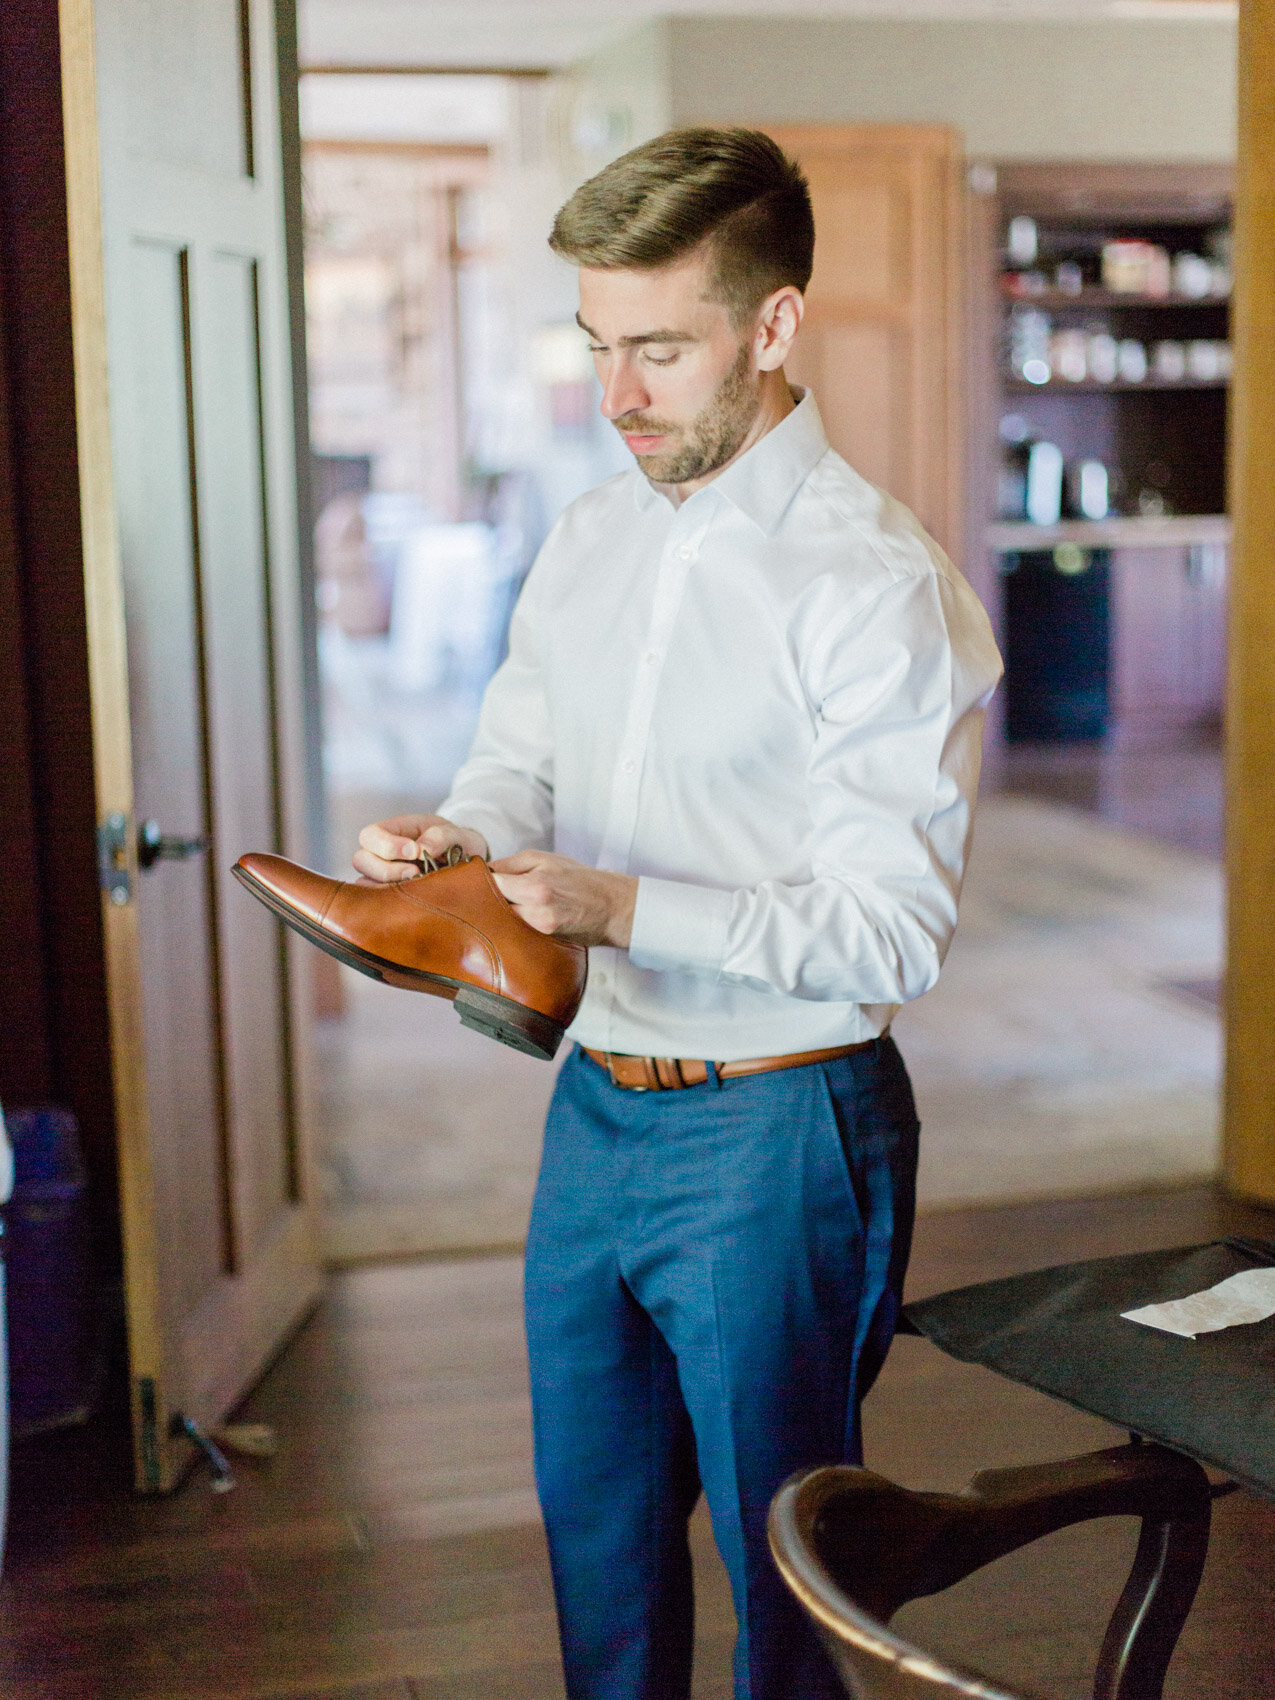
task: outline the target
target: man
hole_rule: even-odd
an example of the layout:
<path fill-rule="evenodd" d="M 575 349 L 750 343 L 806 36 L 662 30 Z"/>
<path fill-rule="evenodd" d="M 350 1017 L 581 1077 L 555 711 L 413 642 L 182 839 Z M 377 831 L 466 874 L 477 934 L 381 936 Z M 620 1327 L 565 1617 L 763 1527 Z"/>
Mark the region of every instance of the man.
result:
<path fill-rule="evenodd" d="M 859 1456 L 858 1410 L 891 1341 L 911 1236 L 918 1129 L 907 1074 L 887 1029 L 896 1006 L 932 986 L 954 927 L 976 789 L 983 709 L 1000 669 L 986 618 L 968 587 L 904 508 L 857 476 L 827 445 L 813 396 L 793 394 L 782 369 L 801 322 L 815 236 L 805 179 L 772 141 L 755 131 L 685 130 L 637 148 L 579 189 L 557 216 L 551 246 L 579 267 L 580 323 L 590 338 L 606 416 L 621 432 L 638 465 L 581 498 L 561 517 L 528 578 L 470 756 L 438 816 L 404 816 L 364 829 L 355 867 L 376 881 L 411 877 L 420 848 L 491 856 L 501 892 L 532 927 L 590 945 L 590 980 L 551 1106 L 527 1250 L 526 1293 L 538 1484 L 550 1543 L 568 1693 L 572 1700 L 682 1700 L 689 1692 L 693 1612 L 686 1521 L 703 1485 L 738 1610 L 737 1700 L 819 1700 L 840 1690 L 770 1563 L 764 1532 L 769 1498 L 795 1468 Z"/>

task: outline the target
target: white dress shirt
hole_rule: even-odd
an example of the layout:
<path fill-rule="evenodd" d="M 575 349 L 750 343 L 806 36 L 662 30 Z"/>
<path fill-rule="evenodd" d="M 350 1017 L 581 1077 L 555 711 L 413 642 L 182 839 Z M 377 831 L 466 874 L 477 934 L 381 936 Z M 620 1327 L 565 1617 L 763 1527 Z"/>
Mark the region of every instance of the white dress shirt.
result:
<path fill-rule="evenodd" d="M 587 992 L 569 1035 L 583 1045 L 615 1052 L 731 1060 L 853 1043 L 882 1033 L 898 1005 L 933 986 L 954 929 L 977 787 L 984 708 L 1001 671 L 988 620 L 971 589 L 906 508 L 856 474 L 830 447 L 809 391 L 792 413 L 714 480 L 676 507 L 633 468 L 574 501 L 556 524 L 531 571 L 513 616 L 508 657 L 488 687 L 473 748 L 439 813 L 485 834 L 493 858 L 536 846 L 639 879 L 630 949 L 593 948 Z"/>

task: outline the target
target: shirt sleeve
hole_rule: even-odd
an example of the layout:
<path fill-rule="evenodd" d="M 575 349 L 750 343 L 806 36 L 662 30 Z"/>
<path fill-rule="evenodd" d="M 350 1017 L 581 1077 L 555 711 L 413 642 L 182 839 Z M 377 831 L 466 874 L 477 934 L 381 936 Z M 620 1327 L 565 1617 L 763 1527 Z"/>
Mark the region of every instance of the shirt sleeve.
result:
<path fill-rule="evenodd" d="M 518 599 L 511 622 L 508 655 L 487 686 L 470 754 L 455 776 L 448 796 L 437 810 L 444 818 L 482 832 L 493 860 L 527 848 L 551 848 L 553 837 L 553 763 L 550 719 L 541 668 L 540 621 L 536 570 L 534 566 Z"/>
<path fill-rule="evenodd" d="M 806 671 L 816 730 L 806 776 L 809 877 L 726 891 L 660 879 L 640 878 L 630 955 L 639 968 L 689 969 L 766 991 L 815 1000 L 898 1005 L 932 987 L 952 936 L 972 826 L 985 707 L 1002 669 L 985 613 L 965 581 L 935 570 L 897 578 L 815 647 Z"/>

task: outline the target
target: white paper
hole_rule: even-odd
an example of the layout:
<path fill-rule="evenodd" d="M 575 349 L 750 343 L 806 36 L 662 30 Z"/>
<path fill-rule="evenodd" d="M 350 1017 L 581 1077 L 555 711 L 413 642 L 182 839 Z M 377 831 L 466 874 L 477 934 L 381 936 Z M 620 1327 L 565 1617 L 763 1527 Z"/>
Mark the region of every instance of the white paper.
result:
<path fill-rule="evenodd" d="M 1144 1306 L 1121 1314 L 1124 1319 L 1189 1338 L 1227 1327 L 1261 1321 L 1275 1314 L 1275 1266 L 1244 1270 L 1209 1288 L 1176 1300 Z"/>

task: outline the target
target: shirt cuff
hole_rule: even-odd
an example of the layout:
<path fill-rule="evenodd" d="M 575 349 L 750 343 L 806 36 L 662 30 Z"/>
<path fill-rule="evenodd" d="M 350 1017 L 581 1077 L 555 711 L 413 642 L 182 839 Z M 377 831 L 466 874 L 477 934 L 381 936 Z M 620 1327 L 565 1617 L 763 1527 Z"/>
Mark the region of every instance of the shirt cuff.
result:
<path fill-rule="evenodd" d="M 732 892 L 643 876 L 639 877 L 629 952 L 630 960 L 639 968 L 658 970 L 683 969 L 717 974 L 724 960 L 727 930 L 732 904 Z"/>

